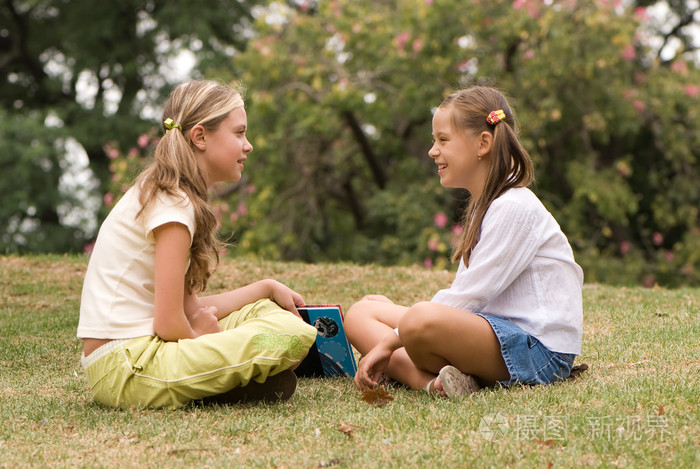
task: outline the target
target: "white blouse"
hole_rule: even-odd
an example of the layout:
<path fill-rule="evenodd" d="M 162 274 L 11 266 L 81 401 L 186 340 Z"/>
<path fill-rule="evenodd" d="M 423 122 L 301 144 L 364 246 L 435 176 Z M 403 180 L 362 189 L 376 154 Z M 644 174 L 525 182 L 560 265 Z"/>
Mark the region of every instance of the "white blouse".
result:
<path fill-rule="evenodd" d="M 583 271 L 575 262 L 572 250 L 565 235 L 556 221 L 532 191 L 526 188 L 516 188 L 508 191 L 492 202 L 482 222 L 480 237 L 471 254 L 468 269 L 461 260 L 456 276 L 450 288 L 439 291 L 431 301 L 470 312 L 494 315 L 507 318 L 538 339 L 551 351 L 565 353 L 580 354 L 582 331 L 582 295 Z"/>

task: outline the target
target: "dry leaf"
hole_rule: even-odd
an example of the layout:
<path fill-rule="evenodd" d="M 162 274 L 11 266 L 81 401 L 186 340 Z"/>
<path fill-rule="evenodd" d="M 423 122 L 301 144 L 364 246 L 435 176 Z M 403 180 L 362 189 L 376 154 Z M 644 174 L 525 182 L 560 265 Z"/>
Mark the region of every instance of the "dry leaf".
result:
<path fill-rule="evenodd" d="M 381 406 L 393 401 L 393 397 L 382 385 L 376 388 L 363 391 L 361 400 L 373 405 Z"/>
<path fill-rule="evenodd" d="M 660 415 L 664 415 L 665 411 L 665 410 L 663 405 L 659 405 L 656 410 L 656 414 L 660 416 Z"/>
<path fill-rule="evenodd" d="M 583 372 L 589 369 L 589 365 L 588 365 L 584 363 L 572 367 L 569 377 L 567 379 L 573 380 L 579 378 Z"/>
<path fill-rule="evenodd" d="M 361 427 L 354 426 L 356 425 L 349 424 L 343 421 L 341 421 L 338 425 L 338 430 L 343 433 L 348 437 L 352 437 L 352 433 L 355 429 L 359 429 Z"/>

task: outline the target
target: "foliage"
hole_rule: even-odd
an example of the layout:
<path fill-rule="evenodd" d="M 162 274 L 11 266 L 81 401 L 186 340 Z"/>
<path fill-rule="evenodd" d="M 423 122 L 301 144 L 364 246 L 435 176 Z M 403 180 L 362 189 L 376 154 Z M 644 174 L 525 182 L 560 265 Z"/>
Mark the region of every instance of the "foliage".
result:
<path fill-rule="evenodd" d="M 249 126 L 256 150 L 250 156 L 248 183 L 257 196 L 246 200 L 247 216 L 224 224 L 237 233 L 241 248 L 264 255 L 312 261 L 342 259 L 365 262 L 408 264 L 418 262 L 445 267 L 452 232 L 466 195 L 440 189 L 429 157 L 431 111 L 447 92 L 467 82 L 488 82 L 508 92 L 518 113 L 523 142 L 535 159 L 538 179 L 535 189 L 567 233 L 589 280 L 672 284 L 700 282 L 698 154 L 700 74 L 689 49 L 680 49 L 670 60 L 651 48 L 653 24 L 644 8 L 625 7 L 621 2 L 568 1 L 548 3 L 531 0 L 505 1 L 411 0 L 388 2 L 356 1 L 304 2 L 307 8 L 287 9 L 277 2 L 275 21 L 262 15 L 256 24 L 258 35 L 235 61 L 249 87 Z M 440 214 L 447 214 L 449 221 L 438 228 L 433 221 Z M 686 4 L 673 4 L 680 13 Z M 609 272 L 625 273 L 620 279 Z"/>
<path fill-rule="evenodd" d="M 59 128 L 46 128 L 45 123 L 34 115 L 10 117 L 4 110 L 0 109 L 0 142 L 4 142 L 3 149 L 0 153 L 0 173 L 8 176 L 0 179 L 0 192 L 2 196 L 0 211 L 0 252 L 58 252 L 70 250 L 78 241 L 84 243 L 88 235 L 81 228 L 79 223 L 66 224 L 65 219 L 73 207 L 79 204 L 76 193 L 66 193 L 62 188 L 62 175 L 65 169 L 63 157 L 65 137 Z M 37 138 L 37 134 L 51 137 L 47 139 Z"/>
<path fill-rule="evenodd" d="M 174 0 L 112 3 L 11 0 L 0 5 L 0 100 L 6 113 L 0 116 L 32 127 L 34 145 L 55 149 L 54 140 L 76 138 L 85 149 L 109 202 L 131 178 L 150 148 L 139 146 L 141 136 L 155 137 L 151 119 L 174 78 L 166 62 L 185 47 L 193 51 L 200 62 L 193 75 L 242 79 L 248 86 L 249 127 L 255 148 L 241 183 L 219 188 L 214 195 L 224 234 L 232 235 L 239 253 L 255 253 L 266 257 L 312 261 L 339 260 L 446 267 L 467 194 L 440 188 L 429 157 L 431 111 L 446 93 L 468 82 L 487 82 L 508 92 L 518 113 L 522 139 L 535 161 L 538 179 L 535 190 L 566 231 L 589 281 L 675 285 L 700 283 L 699 167 L 700 132 L 698 114 L 700 94 L 696 39 L 688 32 L 697 23 L 693 1 L 483 0 L 315 1 L 311 0 L 222 2 L 217 9 Z M 61 172 L 45 170 L 34 152 L 35 179 L 44 181 L 25 195 L 24 211 L 42 214 L 23 226 L 55 226 L 54 234 L 31 237 L 38 250 L 78 250 L 87 235 L 85 229 L 54 224 L 67 193 L 55 192 Z M 7 142 L 11 132 L 0 132 L 0 145 L 32 154 L 26 141 Z M 3 227 L 17 226 L 15 211 L 4 209 Z M 2 184 L 15 188 L 22 179 L 6 171 Z M 665 18 L 647 8 L 666 4 Z M 47 159 L 66 165 L 58 151 Z M 80 96 L 80 84 L 88 84 L 89 94 Z M 49 118 L 60 125 L 41 126 Z M 267 7 L 252 14 L 257 3 Z"/>
<path fill-rule="evenodd" d="M 35 158 L 37 147 L 52 149 L 58 126 L 63 129 L 62 136 L 77 142 L 87 153 L 92 170 L 105 189 L 109 183 L 108 161 L 102 148 L 106 141 L 113 141 L 116 148 L 127 148 L 154 124 L 152 119 L 174 82 L 186 75 L 174 65 L 174 58 L 184 50 L 196 54 L 200 67 L 210 68 L 214 63 L 222 73 L 234 74 L 231 56 L 234 50 L 245 48 L 244 27 L 250 23 L 256 0 L 209 1 L 206 8 L 194 2 L 175 0 L 100 2 L 89 0 L 8 0 L 0 3 L 0 107 L 9 114 L 2 114 L 2 123 L 15 121 L 31 124 L 32 140 L 9 141 L 13 134 L 9 132 L 0 133 L 0 147 L 15 149 L 14 153 L 4 151 L 3 158 Z M 22 243 L 7 244 L 4 240 L 2 248 L 12 250 L 65 251 L 82 249 L 86 234 L 73 237 L 74 227 L 59 225 L 61 206 L 70 202 L 65 195 L 56 192 L 62 173 L 56 164 L 52 170 L 37 169 L 33 191 L 26 191 L 22 203 L 38 213 L 32 217 L 37 232 Z M 65 166 L 65 151 L 47 149 L 46 158 Z M 12 171 L 2 171 L 0 184 L 14 185 L 20 182 Z M 40 125 L 49 117 L 54 123 L 54 128 Z M 2 238 L 13 237 L 3 227 Z"/>

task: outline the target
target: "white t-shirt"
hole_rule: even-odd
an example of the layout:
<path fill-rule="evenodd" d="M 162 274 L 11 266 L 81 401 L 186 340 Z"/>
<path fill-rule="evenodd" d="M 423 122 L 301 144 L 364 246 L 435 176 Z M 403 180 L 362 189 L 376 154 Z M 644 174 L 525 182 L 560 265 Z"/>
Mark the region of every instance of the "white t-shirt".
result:
<path fill-rule="evenodd" d="M 580 354 L 582 333 L 582 295 L 583 271 L 575 262 L 571 248 L 559 225 L 535 195 L 528 188 L 516 188 L 508 191 L 492 202 L 483 219 L 479 241 L 472 251 L 467 269 L 461 260 L 455 279 L 450 288 L 439 291 L 431 301 L 471 312 L 489 314 L 507 318 L 538 339 L 551 351 L 563 353 Z"/>
<path fill-rule="evenodd" d="M 155 239 L 153 230 L 166 223 L 175 222 L 185 225 L 190 232 L 190 242 L 195 229 L 194 209 L 186 195 L 175 197 L 161 193 L 153 199 L 142 215 L 137 220 L 136 215 L 141 208 L 138 198 L 138 187 L 132 187 L 117 203 L 101 226 L 87 269 L 82 292 L 79 323 L 77 333 L 79 338 L 123 339 L 155 334 L 153 324 L 155 309 L 154 283 Z"/>

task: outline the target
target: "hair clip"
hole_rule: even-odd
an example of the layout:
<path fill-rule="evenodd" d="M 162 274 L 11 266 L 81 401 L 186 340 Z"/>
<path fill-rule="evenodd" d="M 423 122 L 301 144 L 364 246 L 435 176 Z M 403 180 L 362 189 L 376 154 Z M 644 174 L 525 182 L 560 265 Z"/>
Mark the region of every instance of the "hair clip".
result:
<path fill-rule="evenodd" d="M 505 112 L 502 110 L 496 110 L 498 111 L 494 111 L 490 112 L 486 119 L 488 123 L 495 126 L 498 123 L 506 118 Z"/>
<path fill-rule="evenodd" d="M 175 128 L 180 129 L 178 130 L 182 131 L 182 128 L 180 124 L 176 124 L 171 118 L 167 118 L 163 123 L 166 129 L 166 133 L 171 130 Z"/>

